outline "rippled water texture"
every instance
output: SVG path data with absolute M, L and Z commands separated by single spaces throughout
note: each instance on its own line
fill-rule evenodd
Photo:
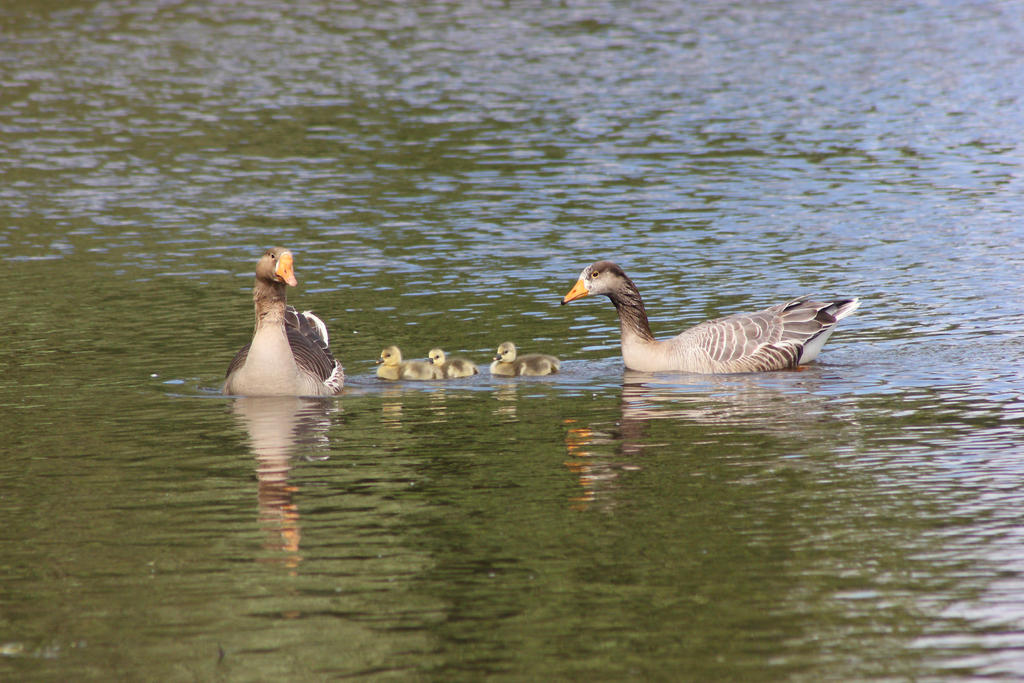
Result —
M 0 258 L 4 269 L 0 457 L 0 678 L 15 680 L 628 679 L 716 680 L 1015 679 L 1024 676 L 1024 351 L 1024 226 L 1024 8 L 1010 2 L 730 2 L 588 3 L 42 2 L 15 0 L 0 8 Z M 763 307 L 802 294 L 862 297 L 863 304 L 804 371 L 746 376 L 644 375 L 623 370 L 613 309 L 604 298 L 557 305 L 584 265 L 601 257 L 617 260 L 640 286 L 656 335 L 667 336 L 709 317 Z M 349 379 L 344 395 L 328 401 L 225 399 L 218 394 L 228 360 L 250 337 L 252 267 L 269 244 L 293 249 L 299 283 L 289 301 L 321 314 Z M 435 346 L 485 365 L 502 340 L 563 359 L 556 377 L 383 384 L 372 375 L 381 347 L 394 343 L 416 359 Z

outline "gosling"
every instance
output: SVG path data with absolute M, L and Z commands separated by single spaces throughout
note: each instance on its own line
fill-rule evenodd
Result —
M 429 351 L 428 361 L 441 370 L 445 378 L 453 378 L 468 377 L 477 374 L 479 371 L 476 365 L 469 360 L 458 358 L 447 359 L 443 350 L 439 348 L 435 348 Z
M 397 346 L 389 346 L 382 350 L 378 362 L 377 377 L 386 380 L 424 380 L 443 379 L 443 374 L 440 368 L 423 361 L 403 361 L 400 350 Z
M 560 361 L 554 356 L 543 354 L 529 354 L 518 357 L 515 345 L 511 342 L 504 342 L 498 347 L 496 356 L 490 367 L 491 374 L 502 376 L 516 376 L 520 375 L 537 376 L 558 373 L 560 366 Z

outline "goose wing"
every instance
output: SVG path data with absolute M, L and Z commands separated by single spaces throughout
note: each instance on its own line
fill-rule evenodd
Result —
M 730 372 L 766 371 L 796 367 L 799 363 L 813 360 L 839 320 L 852 312 L 860 303 L 855 299 L 830 302 L 814 302 L 804 296 L 754 313 L 734 315 L 702 323 L 685 334 L 692 337 L 691 343 L 715 364 Z
M 341 365 L 333 355 L 328 346 L 328 335 L 326 325 L 316 316 L 308 311 L 301 313 L 289 305 L 286 309 L 285 326 L 287 336 L 296 364 L 301 371 L 319 379 L 336 393 L 340 391 L 344 378 L 344 373 Z
M 247 357 L 251 344 L 247 344 L 240 349 L 230 363 L 224 377 L 226 378 L 231 375 L 236 370 L 243 366 Z
M 285 321 L 286 326 L 298 330 L 329 352 L 329 337 L 326 325 L 321 319 L 310 311 L 300 312 L 292 306 L 286 306 Z

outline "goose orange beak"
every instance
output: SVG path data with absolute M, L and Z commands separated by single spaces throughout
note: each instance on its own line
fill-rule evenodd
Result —
M 561 304 L 564 305 L 572 301 L 588 295 L 590 295 L 585 286 L 583 278 L 580 278 L 569 292 L 561 299 Z
M 291 286 L 297 286 L 297 280 L 294 274 L 293 259 L 292 253 L 284 250 L 279 257 L 277 266 L 275 269 L 275 275 L 282 281 Z

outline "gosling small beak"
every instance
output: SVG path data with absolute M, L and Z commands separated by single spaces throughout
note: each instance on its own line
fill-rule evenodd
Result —
M 580 278 L 569 292 L 561 299 L 561 305 L 564 305 L 572 301 L 583 297 L 589 295 L 589 291 L 587 289 L 583 278 Z
M 382 358 L 378 358 L 374 363 L 378 365 L 383 363 L 383 359 Z
M 295 286 L 298 284 L 294 272 L 293 256 L 290 251 L 285 251 L 280 254 L 277 265 L 275 269 L 275 274 L 277 278 L 290 286 Z

